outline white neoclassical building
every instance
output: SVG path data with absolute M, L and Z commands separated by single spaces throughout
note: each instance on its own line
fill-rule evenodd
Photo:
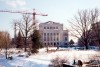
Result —
M 46 45 L 51 46 L 61 46 L 68 45 L 68 30 L 63 30 L 63 24 L 57 23 L 58 22 L 49 21 L 48 22 L 42 23 L 39 24 L 39 29 L 41 37 L 41 41 L 43 42 L 43 45 L 48 46 Z

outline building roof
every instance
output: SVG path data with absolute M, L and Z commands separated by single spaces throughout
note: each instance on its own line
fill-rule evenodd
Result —
M 58 22 L 48 21 L 44 23 L 39 23 L 42 24 L 61 24 Z

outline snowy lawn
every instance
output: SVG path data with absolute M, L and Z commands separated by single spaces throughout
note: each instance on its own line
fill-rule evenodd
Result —
M 48 67 L 49 64 L 51 64 L 51 60 L 57 57 L 66 59 L 69 61 L 66 63 L 72 64 L 72 63 L 75 58 L 76 62 L 78 60 L 82 60 L 82 62 L 86 62 L 90 60 L 91 59 L 95 60 L 94 59 L 100 60 L 100 51 L 86 50 L 88 51 L 80 50 L 82 51 L 74 50 L 58 50 L 57 52 L 55 48 L 49 50 L 54 50 L 54 52 L 48 52 L 47 54 L 46 49 L 40 49 L 38 54 L 34 54 L 28 57 L 25 56 L 21 57 L 17 56 L 20 55 L 15 53 L 17 52 L 16 49 L 14 54 L 12 54 L 13 58 L 13 60 L 6 60 L 4 55 L 1 51 L 0 58 L 0 64 L 1 66 L 0 67 L 2 66 L 7 67 L 19 67 L 17 66 L 22 67 Z M 25 55 L 28 54 L 23 52 L 23 51 L 19 54 L 21 55 Z

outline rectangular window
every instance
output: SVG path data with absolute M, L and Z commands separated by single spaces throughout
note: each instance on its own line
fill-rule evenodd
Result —
M 52 27 L 49 28 L 52 29 Z
M 49 27 L 46 28 L 49 29 Z
M 58 29 L 58 27 L 55 28 Z
M 46 37 L 44 37 L 44 41 L 46 41 Z
M 49 34 L 52 35 L 52 33 Z
M 49 41 L 49 37 L 47 37 L 47 41 Z
M 44 33 L 44 36 L 46 36 L 46 33 Z
M 57 41 L 59 41 L 59 38 L 57 36 Z
M 57 45 L 59 45 L 59 42 L 57 42 Z
M 60 33 L 57 33 L 57 37 L 59 34 Z
M 42 43 L 44 44 L 45 47 L 46 45 L 46 43 Z
M 55 36 L 55 33 L 54 34 Z
M 49 33 L 46 34 L 49 36 Z
M 51 45 L 53 45 L 52 42 Z
M 67 36 L 67 33 L 64 33 L 64 36 Z
M 67 37 L 65 37 L 65 41 L 67 41 Z
M 54 40 L 55 42 L 55 38 L 54 36 Z
M 46 29 L 46 27 L 43 28 Z
M 49 41 L 48 44 L 49 46 Z
M 52 40 L 52 35 L 51 37 L 51 42 Z
M 64 44 L 67 45 L 67 43 Z
M 45 45 L 46 47 L 46 42 Z

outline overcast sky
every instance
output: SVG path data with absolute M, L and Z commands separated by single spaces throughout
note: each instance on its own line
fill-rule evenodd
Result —
M 74 15 L 78 13 L 77 12 L 78 10 L 91 9 L 96 8 L 100 8 L 100 0 L 0 0 L 0 10 L 9 10 L 20 11 L 24 11 L 28 10 L 32 11 L 35 7 L 37 13 L 49 14 L 48 15 L 47 17 L 40 16 L 36 16 L 37 20 L 39 20 L 40 24 L 41 23 L 48 21 L 52 21 L 57 22 L 64 24 L 64 28 L 69 28 L 69 25 L 67 20 L 71 20 L 71 17 L 72 19 Z M 13 38 L 13 30 L 12 23 L 13 19 L 20 19 L 21 15 L 20 14 L 4 13 L 0 12 L 0 30 L 8 30 L 6 31 L 10 32 L 10 33 Z

